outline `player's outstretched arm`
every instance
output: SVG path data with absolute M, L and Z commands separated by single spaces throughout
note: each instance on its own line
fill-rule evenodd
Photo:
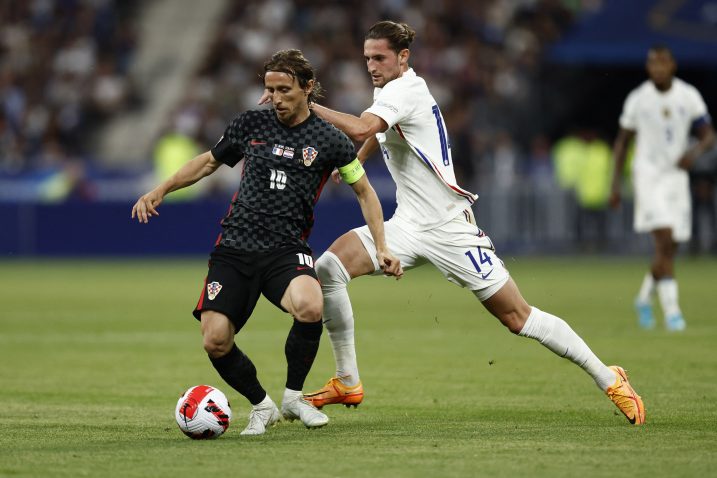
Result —
M 387 123 L 380 117 L 368 112 L 363 112 L 360 117 L 330 109 L 318 104 L 312 104 L 311 108 L 317 116 L 331 123 L 343 132 L 353 140 L 362 142 L 365 141 L 377 133 L 386 131 L 388 127 Z
M 169 193 L 191 185 L 216 171 L 222 163 L 215 160 L 210 151 L 208 151 L 197 156 L 188 162 L 183 166 L 169 178 L 147 193 L 140 197 L 133 207 L 131 214 L 132 219 L 136 218 L 141 223 L 147 223 L 150 217 L 159 215 L 157 208 L 161 203 L 164 197 Z
M 621 188 L 623 171 L 629 142 L 634 136 L 635 132 L 621 127 L 614 144 L 613 148 L 614 168 L 611 191 L 609 201 L 611 208 L 617 208 L 621 201 Z
M 359 180 L 351 184 L 351 186 L 356 194 L 364 217 L 374 241 L 377 251 L 376 255 L 380 266 L 385 275 L 396 277 L 398 280 L 404 274 L 399 259 L 390 252 L 385 242 L 384 221 L 382 209 L 380 202 L 365 173 Z

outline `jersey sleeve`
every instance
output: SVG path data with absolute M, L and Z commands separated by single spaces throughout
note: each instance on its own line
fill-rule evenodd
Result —
M 388 83 L 384 86 L 376 97 L 372 106 L 365 111 L 373 114 L 379 117 L 385 121 L 389 128 L 400 122 L 411 114 L 415 105 L 415 101 L 411 101 L 412 92 L 410 88 L 406 88 L 403 82 L 394 80 Z
M 709 121 L 709 114 L 705 103 L 700 93 L 696 88 L 691 88 L 691 109 L 690 114 L 692 121 L 697 121 L 704 120 Z
M 244 136 L 243 131 L 245 123 L 245 115 L 243 114 L 232 120 L 225 130 L 223 135 L 211 150 L 213 157 L 218 161 L 231 167 L 233 167 L 244 158 L 245 153 L 242 139 Z
M 619 120 L 619 125 L 624 129 L 635 131 L 637 128 L 637 110 L 638 96 L 636 91 L 632 91 L 627 97 L 623 106 L 623 110 Z
M 336 129 L 337 135 L 333 146 L 335 153 L 335 160 L 334 167 L 339 168 L 347 165 L 353 161 L 357 156 L 353 142 L 342 132 Z

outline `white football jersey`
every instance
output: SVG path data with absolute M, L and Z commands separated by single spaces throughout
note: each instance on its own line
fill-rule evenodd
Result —
M 677 78 L 673 78 L 671 89 L 665 92 L 660 92 L 651 81 L 646 81 L 630 93 L 625 101 L 622 114 L 619 121 L 622 128 L 635 131 L 637 136 L 633 170 L 634 176 L 641 175 L 654 176 L 670 172 L 682 174 L 688 174 L 676 167 L 679 160 L 689 146 L 689 138 L 691 127 L 697 119 L 708 118 L 707 108 L 699 92 L 691 85 Z
M 387 83 L 383 88 L 376 88 L 374 92 L 374 103 L 366 111 L 382 118 L 389 127 L 388 131 L 376 135 L 387 167 L 397 186 L 396 196 L 397 204 L 395 216 L 416 225 L 418 230 L 432 228 L 446 223 L 472 204 L 478 196 L 459 187 L 456 182 L 448 134 L 442 115 L 424 80 L 416 75 L 412 68 L 400 77 Z

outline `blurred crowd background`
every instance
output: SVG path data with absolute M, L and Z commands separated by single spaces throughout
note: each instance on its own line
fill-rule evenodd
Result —
M 677 2 L 601 0 L 258 0 L 149 0 L 0 0 L 0 202 L 63 203 L 67 202 L 130 201 L 192 157 L 214 145 L 232 116 L 255 105 L 262 92 L 260 77 L 263 63 L 276 49 L 301 48 L 312 63 L 326 92 L 323 104 L 357 115 L 371 104 L 372 90 L 362 57 L 362 40 L 368 27 L 381 18 L 408 22 L 417 32 L 409 63 L 428 82 L 448 124 L 455 166 L 461 183 L 482 195 L 476 210 L 494 238 L 520 249 L 558 250 L 571 243 L 573 250 L 601 251 L 630 238 L 631 208 L 612 213 L 606 207 L 612 166 L 610 149 L 625 96 L 644 79 L 644 57 L 652 42 L 672 46 L 680 66 L 679 75 L 699 88 L 713 114 L 717 109 L 717 47 L 717 2 L 706 0 Z M 717 169 L 714 154 L 701 159 L 693 175 L 697 232 L 691 248 L 697 253 L 716 250 L 714 183 Z M 176 196 L 175 200 L 229 199 L 236 186 L 236 173 L 232 171 Z M 378 159 L 368 171 L 382 198 L 393 198 L 393 184 Z M 347 190 L 330 186 L 324 195 L 340 197 Z M 629 196 L 628 170 L 624 187 Z

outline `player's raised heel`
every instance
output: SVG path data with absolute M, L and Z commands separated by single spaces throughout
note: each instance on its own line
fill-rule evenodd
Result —
M 629 383 L 626 371 L 621 366 L 612 366 L 608 367 L 616 374 L 616 382 L 605 391 L 607 395 L 626 417 L 631 424 L 636 425 L 642 425 L 645 421 L 645 408 L 642 400 Z
M 354 386 L 347 386 L 342 383 L 338 377 L 332 377 L 326 384 L 326 385 L 317 391 L 305 394 L 304 398 L 318 409 L 324 408 L 323 406 L 331 404 L 342 404 L 348 407 L 352 406 L 355 408 L 362 402 L 364 394 L 363 388 L 361 382 Z
M 308 428 L 319 428 L 324 426 L 328 423 L 329 419 L 327 416 L 318 410 L 310 403 L 303 398 L 301 397 L 292 400 L 283 402 L 281 412 L 285 420 L 292 422 L 298 418 Z

